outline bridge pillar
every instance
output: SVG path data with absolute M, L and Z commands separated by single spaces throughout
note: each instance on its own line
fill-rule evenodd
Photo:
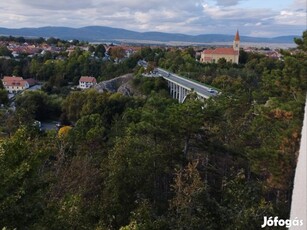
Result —
M 168 80 L 168 86 L 170 94 L 171 96 L 172 94 L 172 82 L 169 82 Z
M 172 98 L 176 99 L 176 86 L 173 82 L 172 85 Z
M 179 103 L 181 103 L 182 91 L 182 87 L 179 86 L 179 92 L 178 99 Z
M 169 92 L 173 99 L 175 99 L 179 101 L 179 103 L 183 103 L 183 101 L 188 94 L 189 92 L 189 90 L 171 81 L 168 81 L 168 84 Z
M 179 101 L 179 103 L 182 103 L 183 102 L 184 94 L 185 89 L 182 87 L 180 87 Z
M 183 101 L 187 95 L 188 91 L 187 89 L 183 88 L 182 89 L 182 95 L 181 93 L 180 103 L 183 103 Z

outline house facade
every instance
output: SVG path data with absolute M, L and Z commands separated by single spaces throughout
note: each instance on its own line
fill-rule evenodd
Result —
M 4 78 L 2 80 L 4 86 L 6 90 L 10 93 L 16 93 L 24 90 L 29 88 L 30 86 L 30 85 L 26 79 L 25 81 L 22 77 L 10 76 L 4 76 Z
M 81 76 L 81 78 L 79 80 L 79 88 L 83 89 L 87 89 L 92 87 L 96 85 L 97 83 L 96 79 L 95 77 L 85 76 Z
M 204 50 L 201 54 L 200 62 L 205 63 L 217 63 L 219 59 L 223 58 L 228 62 L 239 64 L 239 57 L 240 41 L 239 32 L 237 31 L 233 42 L 233 46 L 228 48 L 228 47 L 221 47 L 213 49 L 210 49 Z

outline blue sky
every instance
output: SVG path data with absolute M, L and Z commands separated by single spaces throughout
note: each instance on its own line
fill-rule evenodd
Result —
M 301 35 L 306 28 L 307 21 L 306 14 L 307 0 L 174 0 L 170 1 L 160 0 L 66 0 L 59 1 L 49 0 L 9 0 L 11 1 L 0 1 L 0 27 L 16 28 L 29 27 L 56 26 L 81 27 L 95 25 L 117 27 L 137 31 L 154 31 L 178 33 L 193 34 L 191 35 L 216 33 L 221 34 L 234 34 L 238 28 L 241 35 L 263 37 L 271 37 L 285 35 Z
M 268 8 L 272 9 L 279 10 L 285 9 L 293 3 L 293 1 L 291 0 L 244 0 L 239 2 L 239 6 L 242 7 L 246 7 L 251 9 L 256 8 L 260 8 L 258 9 L 264 8 Z

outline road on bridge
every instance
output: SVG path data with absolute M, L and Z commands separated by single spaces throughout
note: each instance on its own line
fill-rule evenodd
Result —
M 217 96 L 220 92 L 214 89 L 210 88 L 210 86 L 206 86 L 200 83 L 195 82 L 192 80 L 187 79 L 173 73 L 171 73 L 161 68 L 155 68 L 153 76 L 159 76 L 183 86 L 189 90 L 193 89 L 196 93 L 203 97 L 208 98 L 213 96 Z M 143 60 L 138 60 L 138 65 L 142 66 L 146 69 L 148 64 L 147 62 Z
M 200 83 L 193 82 L 192 80 L 186 79 L 175 74 L 169 72 L 160 68 L 156 68 L 157 74 L 161 76 L 166 79 L 168 79 L 185 87 L 189 89 L 194 89 L 195 92 L 207 98 L 218 95 L 219 92 L 213 89 L 208 86 L 203 85 Z

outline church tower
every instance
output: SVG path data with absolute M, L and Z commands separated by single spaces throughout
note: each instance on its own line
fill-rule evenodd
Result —
M 240 38 L 238 30 L 237 30 L 233 43 L 233 48 L 235 51 L 239 51 L 240 47 Z

